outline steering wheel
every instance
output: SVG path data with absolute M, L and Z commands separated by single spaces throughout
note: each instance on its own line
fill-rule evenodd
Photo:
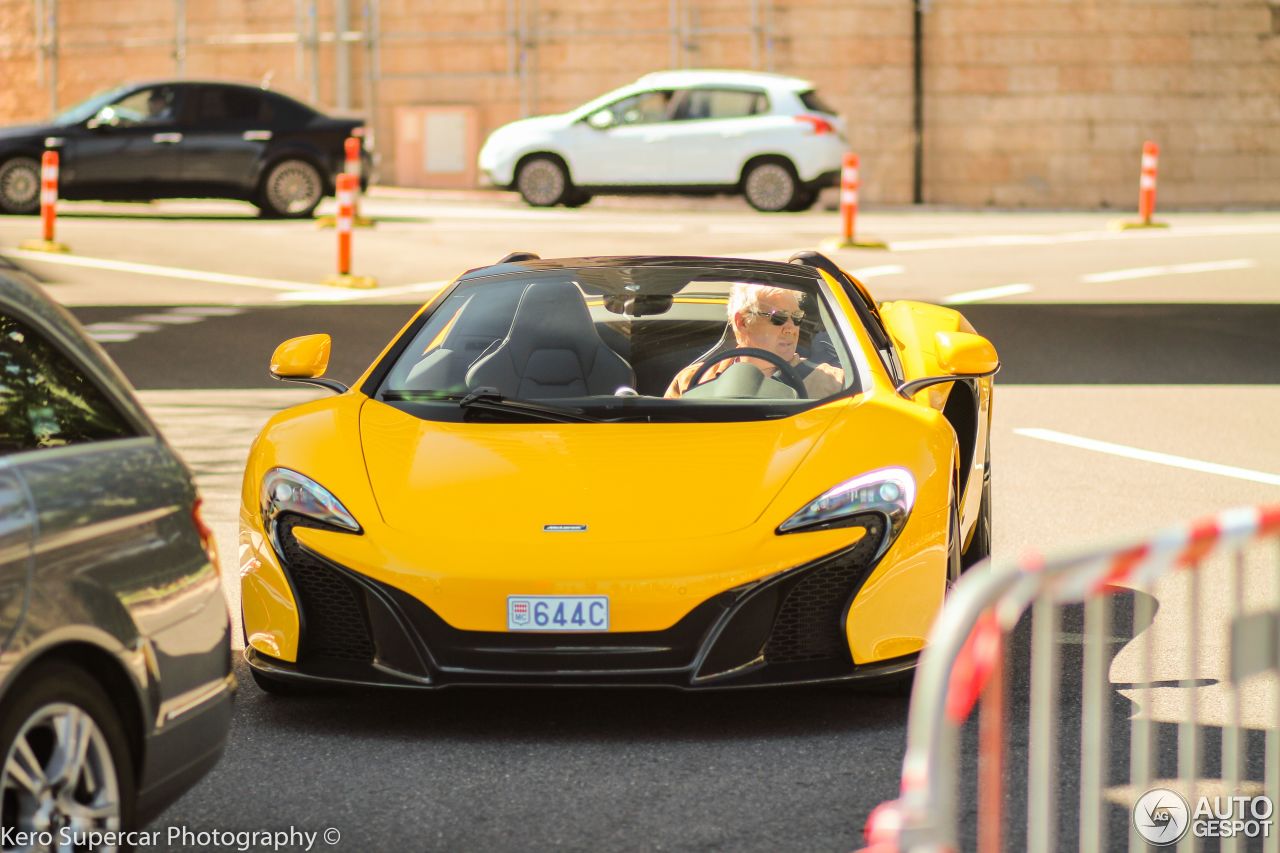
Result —
M 776 365 L 781 372 L 782 381 L 796 391 L 799 399 L 808 398 L 808 393 L 799 374 L 792 365 L 773 352 L 761 348 L 749 347 L 738 347 L 727 350 L 703 363 L 691 378 L 688 387 L 693 388 L 698 386 L 701 379 L 712 366 L 732 357 L 744 356 L 764 359 Z

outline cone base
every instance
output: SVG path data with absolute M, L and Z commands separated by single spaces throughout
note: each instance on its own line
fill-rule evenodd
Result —
M 1110 230 L 1119 231 L 1158 228 L 1169 228 L 1168 223 L 1155 221 L 1143 222 L 1145 221 L 1134 221 L 1119 220 L 1110 222 L 1108 226 Z
M 820 242 L 820 248 L 826 251 L 844 249 L 863 249 L 886 250 L 890 247 L 885 241 L 864 238 L 851 240 L 846 240 L 842 238 L 828 238 Z
M 359 276 L 347 274 L 338 274 L 340 275 L 330 276 L 321 281 L 323 285 L 327 286 L 357 289 L 371 289 L 377 287 L 377 283 L 374 278 L 366 276 Z
M 316 227 L 320 229 L 330 229 L 336 227 L 336 217 L 332 215 L 325 215 L 316 218 Z M 368 217 L 362 216 L 356 216 L 353 221 L 353 227 L 365 228 L 374 227 L 376 221 Z
M 71 251 L 67 245 L 54 241 L 40 240 L 31 239 L 23 241 L 19 244 L 19 248 L 26 251 L 30 251 L 52 253 L 69 253 Z

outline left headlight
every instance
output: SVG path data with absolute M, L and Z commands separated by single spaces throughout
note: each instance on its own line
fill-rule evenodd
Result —
M 276 520 L 282 513 L 292 513 L 328 526 L 354 533 L 361 533 L 362 529 L 352 515 L 331 492 L 313 480 L 295 471 L 284 468 L 272 468 L 263 478 L 260 495 L 260 503 L 264 524 L 275 545 L 279 547 L 275 534 Z
M 885 516 L 888 522 L 886 545 L 896 539 L 914 504 L 916 489 L 914 478 L 908 470 L 898 467 L 891 467 L 870 472 L 846 481 L 826 491 L 790 517 L 777 530 L 778 534 L 830 529 L 855 525 L 857 516 L 869 512 L 877 512 Z

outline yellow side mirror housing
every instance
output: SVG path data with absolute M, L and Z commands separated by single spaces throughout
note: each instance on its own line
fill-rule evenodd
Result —
M 272 375 L 282 379 L 297 378 L 315 378 L 323 375 L 327 369 L 331 348 L 331 337 L 327 334 L 311 334 L 286 340 L 276 348 L 271 358 L 270 371 Z
M 343 383 L 321 378 L 327 369 L 331 350 L 331 336 L 321 333 L 292 338 L 283 342 L 275 349 L 270 362 L 270 374 L 276 379 L 314 384 L 341 393 L 349 389 Z
M 939 367 L 950 375 L 978 375 L 987 374 L 997 369 L 999 360 L 996 350 L 990 341 L 977 334 L 958 331 L 936 331 L 935 335 L 936 351 Z

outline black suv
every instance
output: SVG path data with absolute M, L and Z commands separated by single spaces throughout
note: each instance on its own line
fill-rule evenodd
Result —
M 33 213 L 39 208 L 40 156 L 46 147 L 60 151 L 59 198 L 137 201 L 165 198 L 228 198 L 254 202 L 266 217 L 309 217 L 324 196 L 333 195 L 335 175 L 344 167 L 344 140 L 351 135 L 365 137 L 361 120 L 329 117 L 285 95 L 249 86 L 218 82 L 182 80 L 142 83 L 119 87 L 69 108 L 48 124 L 0 128 L 0 213 Z M 369 155 L 364 151 L 363 177 L 369 173 Z

